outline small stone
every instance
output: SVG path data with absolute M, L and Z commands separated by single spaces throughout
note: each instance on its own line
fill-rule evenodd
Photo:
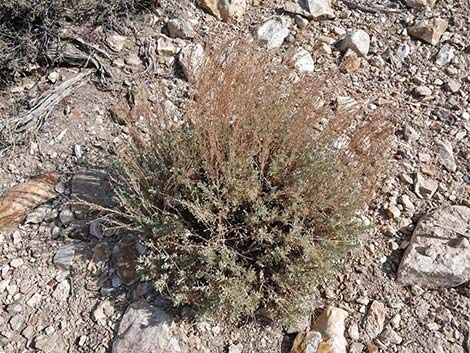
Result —
M 171 38 L 191 39 L 195 37 L 195 33 L 191 23 L 188 21 L 180 19 L 173 19 L 169 21 L 168 21 L 167 25 L 169 34 Z
M 50 325 L 51 326 L 47 326 L 44 331 L 46 334 L 47 335 L 51 335 L 55 332 L 55 328 L 54 327 Z
M 294 20 L 296 24 L 299 28 L 299 29 L 303 29 L 302 30 L 307 28 L 309 24 L 309 21 L 305 18 L 299 15 L 296 15 L 294 18 Z
M 247 0 L 196 0 L 197 4 L 202 7 L 206 9 L 210 13 L 217 18 L 225 21 L 229 21 L 236 20 L 242 17 L 246 11 L 248 6 Z
M 37 293 L 34 293 L 30 298 L 30 299 L 26 301 L 26 304 L 32 308 L 34 308 L 38 306 L 41 302 L 42 301 L 42 297 L 41 294 Z
M 402 204 L 406 210 L 408 210 L 413 211 L 414 209 L 415 208 L 413 203 L 408 195 L 404 194 L 399 197 L 399 201 L 401 205 Z
M 67 225 L 71 223 L 75 218 L 75 217 L 73 213 L 70 209 L 66 208 L 59 213 L 59 218 L 61 222 L 63 225 Z
M 412 8 L 421 9 L 428 7 L 430 8 L 434 6 L 436 0 L 406 0 L 406 5 Z
M 112 259 L 113 264 L 122 282 L 126 285 L 130 285 L 136 282 L 140 277 L 136 270 L 136 262 L 139 255 L 135 242 L 121 242 L 116 244 L 113 250 Z
M 71 287 L 69 281 L 66 279 L 58 283 L 52 294 L 53 298 L 61 302 L 62 302 L 66 301 L 69 295 Z
M 162 37 L 157 40 L 157 50 L 158 54 L 163 56 L 170 57 L 175 56 L 180 50 L 180 48 L 174 40 L 169 38 Z
M 133 53 L 131 53 L 127 55 L 124 61 L 125 61 L 125 65 L 126 64 L 133 67 L 137 67 L 141 65 L 142 63 L 141 59 L 140 58 L 137 54 Z
M 454 51 L 450 45 L 445 43 L 439 51 L 436 57 L 436 61 L 435 61 L 437 65 L 444 66 L 449 64 L 455 56 Z
M 66 348 L 64 343 L 58 335 L 47 336 L 45 335 L 36 336 L 34 340 L 34 347 L 39 350 L 45 353 L 54 353 L 65 352 Z
M 31 339 L 33 337 L 34 333 L 34 327 L 30 325 L 29 325 L 24 328 L 21 333 L 23 337 L 25 337 L 27 339 Z
M 358 54 L 366 57 L 369 51 L 370 42 L 370 38 L 367 32 L 363 30 L 358 30 L 348 34 L 339 42 L 339 50 L 342 52 L 346 52 L 347 49 L 350 49 L 354 51 Z
M 399 45 L 396 52 L 396 56 L 399 62 L 401 62 L 406 58 L 408 57 L 411 51 L 411 50 L 410 46 L 406 43 L 403 43 Z
M 457 170 L 457 166 L 455 160 L 452 146 L 450 142 L 446 140 L 442 140 L 436 139 L 435 143 L 435 147 L 436 151 L 438 154 L 440 163 L 450 172 L 454 172 Z
M 114 314 L 114 308 L 109 301 L 104 301 L 99 304 L 93 312 L 92 317 L 93 315 L 93 320 L 102 325 L 106 324 L 106 319 Z
M 332 54 L 332 50 L 330 45 L 326 43 L 320 41 L 315 44 L 312 49 L 313 53 L 323 55 L 330 55 Z
M 189 45 L 183 48 L 180 53 L 178 57 L 178 62 L 181 67 L 186 78 L 189 82 L 196 81 L 200 73 L 200 69 L 204 59 L 204 50 L 202 45 L 198 43 L 194 45 Z
M 401 214 L 401 212 L 398 208 L 398 207 L 394 205 L 391 205 L 385 209 L 385 211 L 388 217 L 392 219 L 399 218 Z
M 351 323 L 351 324 L 348 329 L 348 333 L 349 337 L 353 340 L 357 340 L 360 338 L 359 329 L 357 323 Z
M 243 345 L 241 343 L 234 345 L 230 345 L 229 348 L 229 352 L 227 353 L 242 353 L 243 351 Z
M 280 47 L 283 43 L 285 39 L 289 36 L 290 32 L 288 26 L 287 19 L 282 17 L 277 16 L 269 20 L 257 28 L 256 33 L 256 38 L 264 45 L 269 49 Z
M 408 29 L 409 34 L 414 37 L 422 40 L 432 45 L 438 44 L 442 35 L 448 27 L 448 22 L 441 18 L 435 18 L 431 19 L 425 20 L 419 22 L 413 26 Z
M 331 19 L 335 17 L 335 13 L 331 5 L 331 0 L 304 0 L 303 3 L 310 18 L 324 17 Z
M 383 330 L 385 319 L 385 315 L 386 309 L 385 305 L 381 302 L 374 300 L 370 306 L 367 313 L 365 324 L 365 331 L 369 338 L 372 339 L 376 338 Z
M 313 72 L 314 70 L 314 62 L 312 57 L 308 51 L 306 49 L 302 48 L 298 48 L 294 53 L 290 59 L 290 61 L 296 69 L 300 72 Z
M 24 263 L 23 259 L 19 258 L 16 258 L 10 261 L 10 266 L 14 268 L 18 268 L 22 266 Z
M 106 41 L 108 45 L 112 50 L 116 52 L 120 52 L 123 48 L 127 38 L 118 34 L 112 34 L 107 36 Z
M 340 353 L 346 353 L 346 348 L 347 342 L 344 336 L 345 328 L 345 320 L 349 314 L 345 310 L 331 306 L 326 308 L 320 316 L 314 323 L 312 326 L 312 330 L 319 332 L 325 339 L 319 346 L 319 353 L 324 351 L 320 349 L 330 348 L 331 352 Z
M 397 315 L 394 315 L 390 321 L 390 324 L 395 328 L 399 328 L 401 320 L 401 315 L 399 314 L 395 314 Z
M 365 347 L 364 344 L 363 344 L 359 342 L 353 342 L 350 347 L 349 353 L 362 353 Z
M 437 182 L 431 179 L 426 179 L 419 173 L 417 173 L 416 176 L 415 180 L 414 191 L 419 198 L 424 198 L 431 199 L 437 190 L 438 186 Z
M 24 322 L 23 317 L 21 314 L 17 314 L 13 316 L 9 321 L 10 326 L 13 331 L 17 331 L 20 329 Z
M 53 263 L 60 269 L 67 271 L 71 270 L 72 261 L 76 251 L 78 248 L 78 244 L 72 243 L 73 244 L 64 245 L 60 246 L 57 251 L 53 259 Z
M 24 222 L 26 224 L 38 224 L 45 220 L 47 214 L 51 211 L 49 207 L 45 206 L 40 206 L 35 209 L 29 214 L 27 216 Z
M 314 353 L 319 351 L 320 345 L 322 342 L 322 335 L 318 332 L 314 331 L 310 331 L 306 333 L 298 333 L 293 343 L 290 353 Z
M 98 239 L 102 239 L 103 237 L 103 226 L 101 222 L 97 221 L 93 221 L 89 226 L 89 234 L 94 237 L 95 237 Z
M 78 342 L 77 342 L 79 347 L 83 347 L 85 344 L 88 338 L 87 336 L 83 335 L 79 337 Z
M 403 131 L 403 137 L 405 141 L 411 143 L 416 142 L 419 138 L 420 136 L 418 132 L 412 127 L 408 125 L 406 125 Z
M 459 91 L 461 87 L 461 83 L 458 80 L 454 79 L 450 79 L 445 83 L 444 88 L 447 92 L 455 93 Z
M 423 85 L 415 87 L 414 92 L 417 96 L 422 97 L 431 96 L 432 94 L 432 92 L 430 88 L 426 86 Z
M 403 340 L 401 336 L 394 330 L 390 327 L 386 327 L 380 336 L 380 340 L 385 344 L 388 345 L 393 344 L 397 345 L 401 343 Z
M 340 67 L 340 71 L 344 73 L 352 73 L 356 71 L 360 68 L 361 64 L 361 60 L 356 52 L 351 49 L 347 49 L 347 50 L 343 57 Z

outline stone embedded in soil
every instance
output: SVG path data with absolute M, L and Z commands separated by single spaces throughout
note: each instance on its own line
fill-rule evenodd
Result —
M 181 19 L 173 19 L 169 21 L 168 21 L 167 25 L 169 34 L 171 38 L 191 39 L 195 37 L 195 33 L 191 23 L 188 21 Z
M 287 19 L 282 17 L 277 16 L 267 21 L 257 28 L 255 34 L 260 43 L 264 45 L 269 49 L 279 47 L 283 44 L 285 39 L 289 36 L 290 32 L 288 25 Z
M 291 353 L 346 353 L 346 340 L 344 336 L 345 326 L 345 320 L 348 314 L 345 310 L 333 307 L 327 307 L 315 322 L 312 327 L 312 331 L 305 333 L 302 332 L 297 335 L 294 341 Z
M 225 21 L 229 21 L 236 20 L 242 17 L 246 11 L 248 6 L 247 0 L 197 0 L 196 3 L 200 6 L 205 9 L 211 14 L 218 19 L 221 19 Z
M 420 173 L 416 173 L 415 183 L 414 187 L 414 191 L 416 195 L 422 198 L 425 198 L 430 199 L 434 195 L 437 190 L 438 186 L 437 182 L 431 179 L 427 179 L 423 177 Z
M 181 49 L 180 43 L 176 40 L 170 38 L 162 37 L 157 39 L 157 51 L 159 55 L 168 57 L 172 57 L 176 55 Z
M 369 51 L 370 42 L 370 38 L 367 32 L 363 30 L 358 30 L 353 32 L 346 35 L 339 43 L 338 47 L 341 52 L 345 52 L 349 49 L 353 50 L 358 54 L 366 57 Z
M 186 343 L 188 339 L 185 333 L 172 321 L 172 317 L 163 310 L 144 301 L 141 301 L 130 304 L 120 322 L 118 332 L 114 340 L 111 353 L 189 353 L 189 348 Z
M 428 7 L 430 8 L 434 6 L 436 0 L 405 0 L 406 5 L 412 8 L 422 9 Z
M 441 48 L 436 56 L 436 58 L 435 62 L 437 65 L 444 66 L 449 64 L 455 56 L 453 48 L 448 44 L 446 43 Z
M 17 185 L 7 191 L 2 195 L 0 195 L 0 230 L 5 229 L 12 226 L 23 218 L 36 207 L 48 201 L 57 195 L 54 189 L 59 180 L 59 176 L 55 173 L 47 173 L 38 177 Z
M 290 61 L 293 66 L 300 72 L 313 72 L 314 70 L 314 63 L 313 59 L 311 55 L 306 49 L 302 48 L 298 48 L 293 54 L 289 61 Z
M 421 21 L 417 23 L 408 29 L 409 34 L 414 37 L 424 41 L 432 45 L 438 44 L 442 35 L 446 30 L 448 26 L 448 22 L 444 19 L 440 18 L 434 18 Z
M 187 46 L 182 49 L 178 56 L 178 62 L 181 67 L 186 78 L 190 82 L 195 81 L 199 77 L 201 66 L 203 62 L 204 56 L 204 49 L 202 45 L 198 43 L 199 44 L 191 44 Z
M 381 302 L 374 300 L 369 307 L 365 321 L 365 332 L 369 339 L 374 339 L 383 331 L 385 320 L 386 309 L 385 305 Z
M 122 282 L 126 285 L 130 285 L 136 282 L 140 277 L 136 269 L 136 263 L 137 259 L 140 254 L 136 246 L 136 241 L 130 242 L 121 242 L 115 245 L 112 256 L 112 261 L 118 275 Z
M 74 243 L 71 244 L 63 245 L 59 247 L 55 255 L 54 256 L 53 261 L 54 265 L 60 269 L 67 271 L 71 270 L 72 263 L 73 257 L 74 259 L 75 253 L 80 249 L 80 244 Z
M 361 60 L 357 53 L 351 49 L 348 49 L 344 55 L 341 64 L 339 68 L 341 72 L 346 73 L 352 73 L 356 71 L 360 68 L 361 64 Z
M 420 219 L 413 233 L 410 244 L 403 257 L 397 273 L 397 280 L 404 285 L 418 285 L 424 288 L 445 288 L 458 286 L 470 280 L 470 248 L 462 245 L 462 239 L 468 234 L 468 227 L 470 223 L 470 208 L 465 206 L 448 206 L 436 210 Z
M 109 34 L 106 39 L 106 43 L 110 48 L 111 49 L 116 52 L 120 52 L 122 50 L 127 39 L 126 37 L 118 34 Z
M 109 182 L 109 179 L 107 174 L 99 170 L 83 169 L 74 174 L 72 181 L 72 196 L 73 198 L 96 204 L 105 207 L 111 207 L 115 205 L 115 203 L 112 198 L 111 186 Z
M 432 95 L 432 91 L 429 87 L 422 85 L 416 87 L 415 88 L 413 91 L 417 96 L 421 97 L 425 97 L 430 96 Z
M 49 336 L 45 335 L 40 335 L 35 337 L 34 342 L 34 347 L 40 351 L 46 353 L 62 353 L 67 351 L 66 346 L 61 337 L 57 334 Z
M 436 139 L 435 143 L 435 147 L 437 154 L 438 152 L 439 162 L 450 172 L 455 172 L 457 168 L 453 152 L 453 150 L 452 146 L 450 142 L 446 140 L 442 140 Z
M 306 11 L 309 18 L 314 18 L 321 17 L 330 18 L 330 19 L 335 17 L 334 11 L 331 5 L 331 0 L 300 0 L 301 7 L 305 8 Z

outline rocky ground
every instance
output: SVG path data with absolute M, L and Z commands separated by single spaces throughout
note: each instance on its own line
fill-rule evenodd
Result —
M 48 108 L 43 127 L 29 137 L 14 133 L 0 153 L 0 245 L 0 352 L 231 352 L 289 352 L 299 331 L 293 352 L 470 352 L 470 186 L 470 123 L 469 86 L 470 4 L 464 1 L 409 0 L 374 3 L 355 1 L 308 1 L 304 3 L 277 1 L 200 1 L 201 7 L 189 1 L 161 1 L 156 12 L 139 16 L 123 24 L 120 33 L 98 28 L 67 28 L 70 34 L 94 44 L 93 55 L 102 62 L 101 71 L 111 73 L 105 80 L 78 67 L 57 67 L 35 71 L 0 93 L 0 109 L 3 123 L 18 109 Z M 127 137 L 127 128 L 122 119 L 130 109 L 138 112 L 140 105 L 164 100 L 164 108 L 177 112 L 184 104 L 185 93 L 197 73 L 197 62 L 209 40 L 248 34 L 272 50 L 291 51 L 290 63 L 300 75 L 339 68 L 338 80 L 348 81 L 347 90 L 336 98 L 338 111 L 351 104 L 363 104 L 370 110 L 386 109 L 397 121 L 387 177 L 363 221 L 371 224 L 370 232 L 363 235 L 340 272 L 325 280 L 318 288 L 318 295 L 312 302 L 312 315 L 286 331 L 276 324 L 256 321 L 236 326 L 186 321 L 186 312 L 171 310 L 134 271 L 135 258 L 145 250 L 131 233 L 108 226 L 101 214 L 73 201 L 78 198 L 113 208 L 108 178 L 113 156 Z M 85 73 L 73 90 L 49 107 L 40 98 L 81 73 Z M 14 212 L 25 215 L 20 224 L 6 224 Z M 29 179 L 46 172 L 55 172 L 47 181 Z M 143 81 L 150 93 L 143 103 L 140 88 Z

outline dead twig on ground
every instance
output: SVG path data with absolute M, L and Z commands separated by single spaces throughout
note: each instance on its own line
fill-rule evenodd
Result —
M 67 96 L 71 94 L 81 84 L 83 79 L 89 76 L 94 70 L 86 70 L 67 80 L 56 87 L 44 93 L 33 107 L 29 111 L 22 112 L 15 116 L 8 118 L 3 121 L 0 121 L 0 140 L 6 142 L 8 136 L 24 133 L 31 133 L 41 128 L 46 120 L 50 115 L 55 107 Z
M 374 6 L 358 4 L 352 1 L 348 0 L 341 0 L 348 8 L 358 10 L 365 12 L 376 14 L 377 13 L 400 13 L 403 11 L 399 9 L 397 9 L 388 8 L 381 6 Z

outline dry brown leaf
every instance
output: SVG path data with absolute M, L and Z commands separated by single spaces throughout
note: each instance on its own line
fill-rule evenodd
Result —
M 55 173 L 45 173 L 45 174 L 15 186 L 0 196 L 0 230 L 1 230 L 13 225 L 18 222 L 33 209 L 56 196 L 56 193 L 54 189 L 59 180 L 59 175 Z

